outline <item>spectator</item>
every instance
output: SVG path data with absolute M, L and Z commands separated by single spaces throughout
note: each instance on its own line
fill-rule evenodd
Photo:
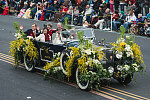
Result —
M 124 12 L 125 0 L 120 0 L 120 5 L 121 11 L 123 11 Z
M 110 9 L 108 7 L 105 11 L 104 16 L 104 24 L 105 28 L 102 30 L 108 30 L 109 31 L 110 30 L 110 26 L 111 18 Z
M 112 13 L 113 11 L 114 0 L 110 0 L 110 9 Z
M 68 17 L 68 20 L 71 21 L 72 16 L 73 8 L 74 7 L 70 6 L 68 12 L 67 10 L 67 14 L 64 16 L 63 17 L 61 20 L 61 22 L 64 22 L 65 21 L 65 17 Z
M 142 13 L 141 12 L 141 7 L 140 7 L 138 2 L 135 3 L 135 7 L 136 7 L 134 12 L 136 17 L 138 17 L 138 14 Z
M 126 17 L 127 16 L 125 16 L 123 11 L 121 11 L 120 14 L 119 18 L 116 20 L 112 22 L 112 29 L 116 31 L 117 31 L 119 27 L 123 24 Z
M 116 10 L 120 11 L 119 10 L 119 0 L 114 0 L 115 11 Z
M 36 4 L 32 3 L 34 4 L 30 4 L 32 5 L 31 10 L 31 14 L 30 12 L 31 19 L 34 19 L 35 15 L 37 11 L 37 9 Z
M 79 10 L 81 12 L 85 10 L 86 8 L 87 3 L 88 4 L 87 0 L 81 0 L 81 6 Z
M 84 12 L 86 13 L 84 13 L 83 22 L 86 21 L 89 23 L 90 21 L 90 17 L 92 12 L 92 8 L 91 10 L 90 5 L 86 5 L 86 8 Z
M 74 14 L 73 12 L 74 17 L 78 17 L 79 15 L 79 10 L 77 5 L 74 9 Z
M 97 11 L 99 10 L 99 6 L 101 3 L 101 1 L 99 0 L 95 0 L 93 7 L 94 11 L 98 12 Z
M 148 15 L 147 13 L 147 18 L 150 18 L 150 9 Z
M 45 9 L 45 13 L 42 15 L 44 15 L 44 19 L 48 21 L 50 16 L 54 15 L 53 14 L 54 9 L 53 6 L 50 5 L 50 3 L 47 3 L 47 7 Z
M 53 5 L 54 9 L 54 11 L 58 11 L 59 6 L 57 1 L 55 0 Z
M 97 15 L 100 16 L 98 18 L 98 22 L 95 24 L 93 25 L 96 27 L 98 27 L 99 24 L 99 29 L 102 30 L 103 28 L 103 24 L 104 20 L 103 15 L 104 17 L 104 12 L 102 6 L 99 6 L 99 10 Z
M 126 16 L 126 20 L 123 26 L 124 26 L 124 27 L 126 31 L 127 33 L 130 26 L 131 26 L 132 22 L 136 21 L 136 17 L 133 11 L 134 10 L 130 10 L 128 15 Z
M 61 10 L 60 8 L 60 12 L 67 12 L 68 10 L 68 8 L 64 5 L 63 5 Z

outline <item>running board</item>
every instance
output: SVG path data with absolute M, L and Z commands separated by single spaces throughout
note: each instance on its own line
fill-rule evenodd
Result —
M 42 71 L 46 71 L 45 72 L 48 70 L 43 70 L 45 69 L 38 67 L 36 67 L 34 68 Z M 62 70 L 60 66 L 56 67 L 54 67 L 56 71 L 57 70 Z

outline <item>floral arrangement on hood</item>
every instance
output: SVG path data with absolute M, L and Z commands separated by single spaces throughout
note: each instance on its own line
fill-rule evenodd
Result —
M 117 72 L 117 77 L 125 75 L 129 74 L 133 74 L 135 72 L 142 72 L 145 68 L 146 70 L 146 67 L 143 60 L 143 56 L 139 46 L 135 43 L 135 36 L 133 37 L 130 35 L 126 35 L 125 37 L 124 28 L 125 27 L 121 27 L 122 31 L 121 29 L 121 34 L 119 38 L 118 38 L 116 42 L 110 44 L 114 47 L 111 48 L 114 50 L 115 58 L 115 69 L 118 70 L 114 72 Z M 118 75 L 119 72 L 119 76 Z

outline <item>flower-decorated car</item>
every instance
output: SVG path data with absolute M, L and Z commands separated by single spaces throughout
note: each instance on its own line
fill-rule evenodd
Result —
M 27 39 L 22 32 L 18 31 L 16 32 L 20 34 L 16 34 L 17 39 L 16 40 L 11 42 L 10 50 L 11 54 L 15 59 L 15 64 L 17 65 L 21 63 L 22 62 L 24 62 L 25 66 L 25 68 L 29 71 L 33 71 L 36 69 L 44 70 L 45 72 L 45 77 L 49 75 L 53 75 L 55 76 L 57 75 L 61 77 L 62 76 L 61 72 L 62 73 L 69 79 L 74 77 L 80 89 L 86 90 L 90 89 L 94 86 L 99 87 L 101 83 L 102 82 L 106 80 L 110 80 L 112 77 L 116 79 L 121 83 L 126 85 L 127 84 L 131 82 L 134 72 L 138 72 L 143 71 L 144 66 L 143 68 L 142 64 L 144 64 L 141 52 L 139 46 L 129 37 L 128 36 L 125 40 L 125 37 L 123 33 L 120 38 L 115 43 L 111 43 L 112 47 L 107 44 L 106 44 L 103 39 L 102 42 L 97 45 L 92 42 L 95 38 L 95 37 L 93 29 L 76 29 L 72 30 L 69 30 L 62 32 L 63 37 L 62 40 L 58 40 L 57 35 L 52 37 L 54 38 L 54 39 L 52 43 L 36 41 L 36 40 Z M 55 73 L 60 73 L 58 74 Z

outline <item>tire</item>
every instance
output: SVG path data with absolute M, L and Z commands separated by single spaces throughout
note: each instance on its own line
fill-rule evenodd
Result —
M 127 75 L 123 78 L 124 77 L 117 78 L 117 80 L 120 84 L 127 85 L 131 82 L 133 78 L 133 74 L 129 74 Z
M 34 65 L 34 61 L 32 59 L 30 62 L 30 57 L 29 56 L 25 54 L 24 58 L 24 62 L 26 70 L 30 72 L 36 71 L 35 70 Z
M 60 57 L 60 60 L 61 68 L 64 74 L 67 75 L 65 62 L 68 62 L 66 61 L 70 58 L 68 58 L 70 55 L 70 51 L 68 50 L 64 50 L 66 51 L 63 51 Z
M 89 90 L 89 80 L 85 81 L 82 81 L 81 78 L 83 77 L 80 77 L 79 67 L 78 69 L 77 67 L 76 72 L 76 80 L 78 87 L 82 90 Z

